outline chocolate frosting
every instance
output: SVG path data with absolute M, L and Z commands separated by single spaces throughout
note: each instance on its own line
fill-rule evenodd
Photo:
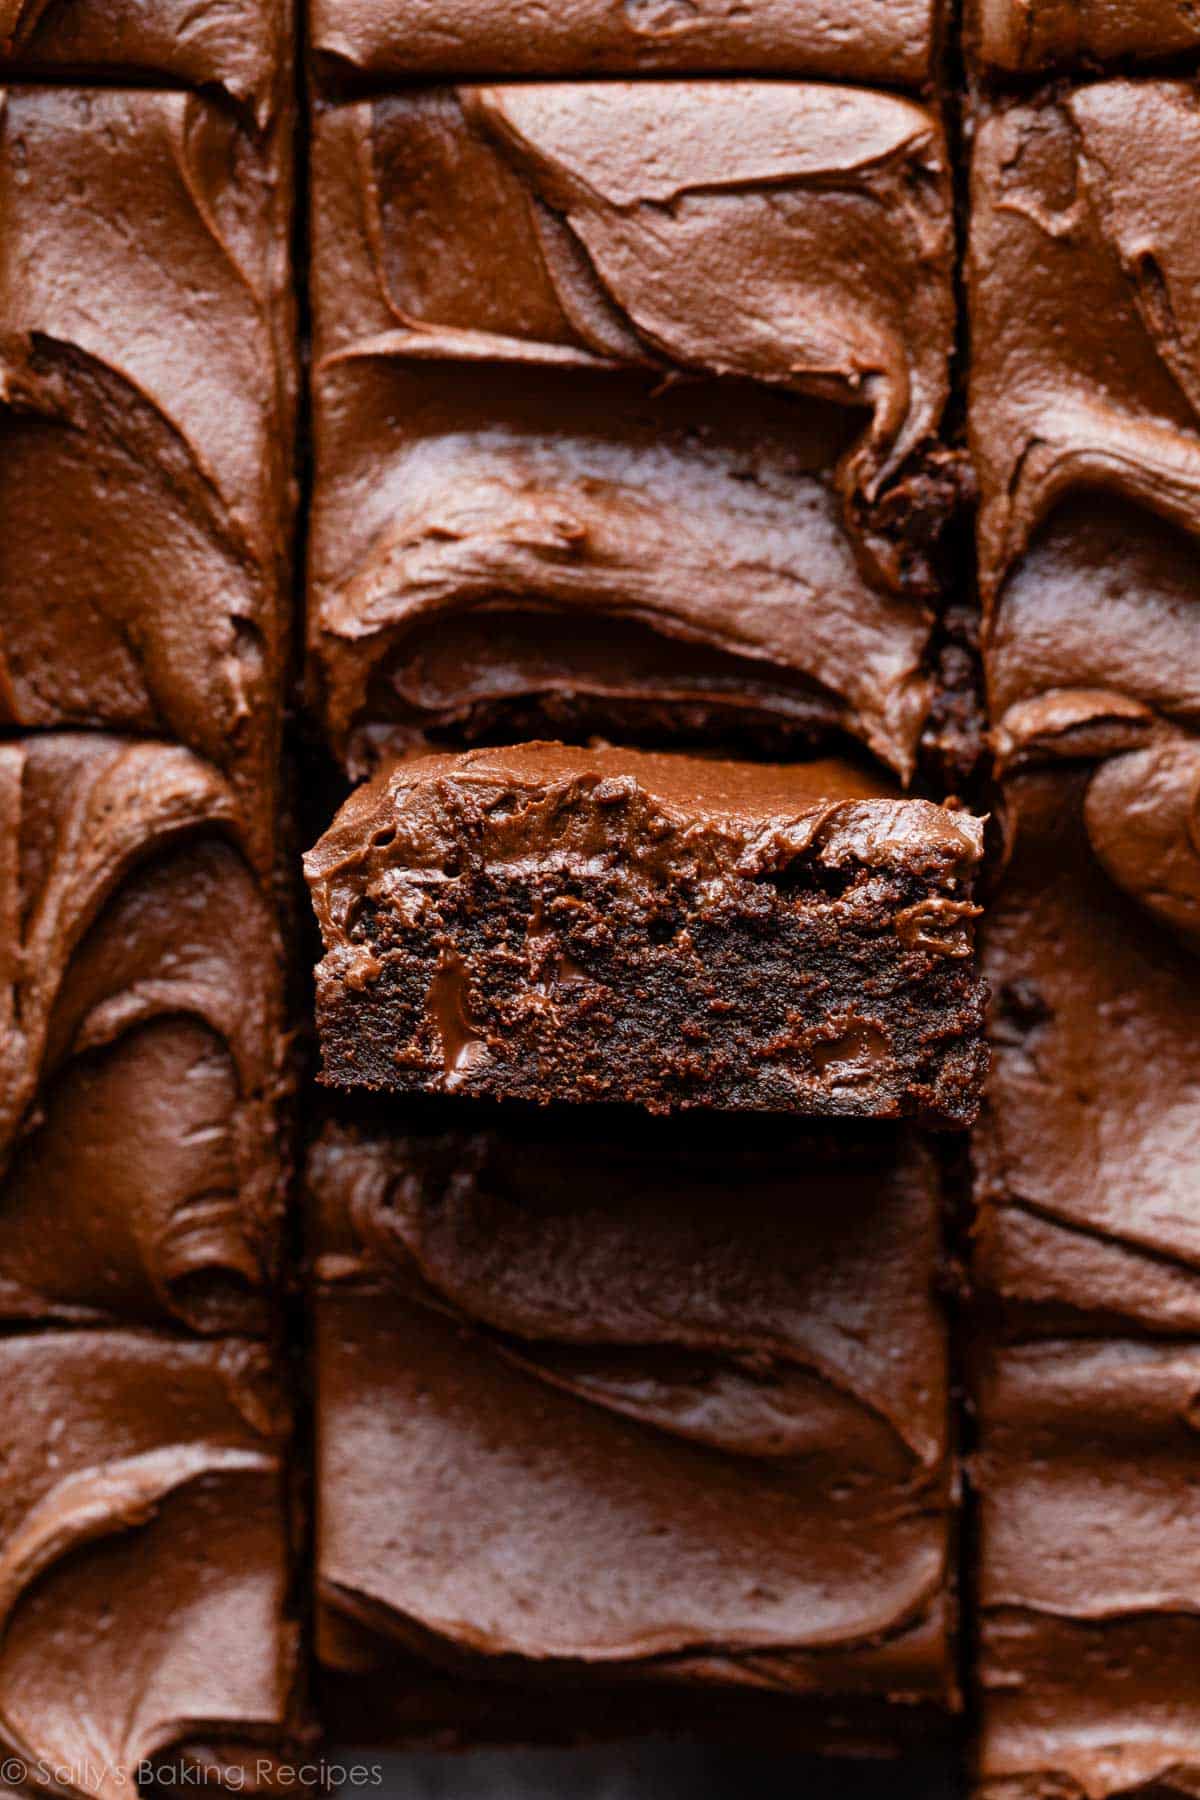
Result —
M 1200 1648 L 1200 1590 L 1195 1553 L 1197 1528 L 1196 1443 L 1200 1353 L 1193 1345 L 1152 1345 L 1119 1340 L 1099 1343 L 1049 1342 L 996 1351 L 980 1371 L 977 1389 L 984 1449 L 976 1461 L 984 1548 L 979 1594 L 982 1611 L 981 1674 L 986 1700 L 980 1771 L 988 1794 L 1095 1797 L 1152 1788 L 1155 1794 L 1193 1794 L 1200 1757 L 1200 1720 L 1192 1674 Z
M 727 1139 L 553 1135 L 532 1139 L 485 1133 L 399 1141 L 328 1130 L 311 1165 L 317 1240 L 320 1653 L 333 1669 L 365 1656 L 383 1670 L 400 1646 L 471 1673 L 538 1678 L 557 1667 L 598 1680 L 624 1674 L 659 1680 L 945 1699 L 946 1409 L 944 1333 L 930 1289 L 938 1250 L 933 1167 L 911 1137 L 858 1137 L 845 1158 L 821 1139 L 733 1151 Z
M 32 88 L 0 94 L 0 522 L 5 554 L 5 606 L 0 631 L 0 725 L 90 725 L 175 737 L 229 773 L 242 799 L 256 860 L 265 868 L 274 854 L 274 796 L 285 634 L 292 383 L 288 281 L 289 195 L 280 145 L 248 135 L 224 107 L 183 94 Z M 86 544 L 88 581 L 80 588 L 80 543 Z
M 1048 728 L 1026 706 L 1050 691 L 1056 719 L 1071 709 L 1103 720 L 1117 695 L 1137 699 L 1180 724 L 1200 725 L 1200 626 L 1194 536 L 1200 526 L 1200 439 L 1197 435 L 1200 260 L 1186 202 L 1200 165 L 1200 115 L 1189 83 L 1113 81 L 1002 109 L 980 126 L 974 163 L 970 267 L 973 352 L 970 405 L 971 443 L 980 481 L 980 578 L 989 625 L 985 646 L 992 713 L 1000 750 L 1007 757 Z
M 333 746 L 360 768 L 379 742 L 468 727 L 474 714 L 535 699 L 592 705 L 592 716 L 700 719 L 849 732 L 907 776 L 929 706 L 928 536 L 954 485 L 937 442 L 953 331 L 951 207 L 942 137 L 930 112 L 898 98 L 830 86 L 730 81 L 553 84 L 435 91 L 331 111 L 317 127 L 314 279 L 317 461 L 310 616 L 315 670 Z
M 984 924 L 983 965 L 996 999 L 989 1101 L 973 1139 L 982 1211 L 976 1278 L 1005 1299 L 1010 1320 L 1028 1310 L 1079 1326 L 1091 1314 L 1136 1321 L 1142 1327 L 1171 1331 L 1200 1330 L 1200 1239 L 1194 1199 L 1200 1175 L 1200 1124 L 1194 1098 L 1200 1075 L 1197 897 L 1200 893 L 1200 742 L 1169 737 L 1101 763 L 1020 775 L 1006 786 L 1012 859 Z
M 562 0 L 551 9 L 530 0 L 514 0 L 504 7 L 473 0 L 317 0 L 313 8 L 313 38 L 322 71 L 336 77 L 488 74 L 574 75 L 654 71 L 767 72 L 828 77 L 886 85 L 921 86 L 930 79 L 940 8 L 931 0 L 743 0 Z
M 1078 69 L 1108 61 L 1163 58 L 1200 47 L 1200 17 L 1189 0 L 969 0 L 967 22 L 968 37 L 978 62 L 1009 73 L 1024 73 L 1059 65 Z
M 56 1793 L 122 1800 L 131 1784 L 121 1773 L 165 1752 L 203 1754 L 212 1772 L 237 1744 L 280 1745 L 288 1728 L 294 1665 L 293 1631 L 284 1614 L 287 1572 L 281 1455 L 288 1431 L 285 1412 L 262 1350 L 235 1339 L 208 1346 L 129 1332 L 63 1332 L 8 1336 L 0 1340 L 0 1458 L 6 1475 L 0 1491 L 0 1752 L 58 1773 Z
M 269 903 L 238 847 L 236 799 L 217 773 L 180 748 L 90 734 L 50 734 L 0 746 L 0 1318 L 166 1319 L 207 1331 L 264 1327 L 267 1285 L 277 1257 L 282 1188 L 278 1104 L 284 1076 L 280 950 Z
M 99 78 L 156 76 L 191 85 L 219 86 L 240 103 L 252 105 L 261 126 L 279 98 L 291 64 L 291 10 L 288 0 L 228 0 L 196 6 L 188 0 L 0 0 L 0 74 L 54 74 Z

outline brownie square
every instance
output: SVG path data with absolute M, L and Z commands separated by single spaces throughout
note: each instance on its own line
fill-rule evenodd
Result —
M 1142 1329 L 1185 1333 L 1200 1331 L 1200 1225 L 1194 1200 L 1200 1184 L 1200 1038 L 1200 860 L 1194 824 L 1200 769 L 1200 740 L 1172 737 L 1096 764 L 1061 765 L 1012 778 L 1005 794 L 1012 854 L 999 889 L 988 905 L 982 940 L 983 969 L 993 994 L 992 1069 L 984 1111 L 973 1139 L 980 1211 L 975 1277 L 1001 1302 L 1008 1329 Z
M 290 198 L 280 147 L 249 134 L 225 107 L 182 93 L 35 88 L 9 90 L 0 109 L 0 539 L 4 547 L 4 607 L 0 627 L 0 724 L 19 727 L 92 726 L 177 739 L 228 773 L 240 797 L 256 861 L 265 869 L 275 853 L 275 799 L 287 621 L 293 367 L 288 243 Z
M 203 1332 L 262 1332 L 270 1321 L 270 1296 L 279 1257 L 283 1185 L 280 1103 L 286 1072 L 280 944 L 269 897 L 249 864 L 232 790 L 213 769 L 179 747 L 89 733 L 45 733 L 0 746 L 0 1321 L 76 1320 L 181 1325 Z
M 931 112 L 900 98 L 812 83 L 649 81 L 424 90 L 325 112 L 315 124 L 313 257 L 315 454 L 309 617 L 312 698 L 335 751 L 357 775 L 386 750 L 600 733 L 652 745 L 683 739 L 790 752 L 832 734 L 862 744 L 907 779 L 930 713 L 937 540 L 957 501 L 957 462 L 938 440 L 953 332 L 951 199 L 942 134 Z
M 532 0 L 514 0 L 503 6 L 475 0 L 313 0 L 312 31 L 319 72 L 336 81 L 386 77 L 492 75 L 578 76 L 662 71 L 790 74 L 849 80 L 884 86 L 922 87 L 932 81 L 941 14 L 938 0 L 751 0 L 620 0 L 565 0 L 551 8 Z
M 980 487 L 979 551 L 988 693 L 997 747 L 1006 760 L 1072 746 L 1081 751 L 1144 735 L 1156 716 L 1194 730 L 1200 725 L 1200 591 L 1195 553 L 1200 517 L 1200 390 L 1193 376 L 1200 352 L 1200 259 L 1189 200 L 1200 193 L 1200 111 L 1192 83 L 1115 81 L 1051 93 L 992 113 L 979 128 L 972 175 L 970 436 Z
M 140 1332 L 97 1330 L 6 1335 L 0 1339 L 0 1539 L 4 1544 L 3 1637 L 0 1641 L 0 1742 L 6 1782 L 25 1764 L 31 1790 L 111 1798 L 154 1783 L 149 1765 L 166 1765 L 168 1786 L 238 1786 L 287 1745 L 294 1723 L 295 1629 L 286 1612 L 289 1575 L 283 1460 L 288 1434 L 288 1416 L 264 1350 L 246 1342 L 190 1343 Z
M 223 0 L 222 5 L 197 7 L 188 0 L 10 0 L 0 17 L 0 79 L 10 75 L 68 78 L 84 83 L 127 79 L 220 88 L 264 126 L 284 98 L 293 62 L 293 14 L 290 0 Z
M 619 1114 L 587 1129 L 558 1117 L 450 1134 L 431 1125 L 403 1138 L 354 1127 L 327 1128 L 311 1160 L 316 1319 L 317 1647 L 322 1708 L 330 1729 L 353 1742 L 561 1741 L 683 1728 L 862 1750 L 937 1732 L 954 1700 L 947 1559 L 950 1512 L 945 1325 L 934 1296 L 939 1240 L 936 1170 L 918 1140 L 885 1128 L 835 1140 L 762 1129 L 744 1146 L 713 1121 L 679 1137 Z
M 700 1107 L 888 1118 L 916 1115 L 934 1126 L 963 1126 L 973 1120 L 986 1067 L 982 989 L 972 965 L 973 877 L 982 853 L 982 821 L 926 801 L 900 799 L 847 765 L 829 762 L 783 766 L 539 744 L 400 762 L 354 793 L 305 863 L 326 952 L 317 972 L 317 1021 L 328 1083 L 398 1092 L 441 1091 L 504 1099 L 629 1102 L 656 1111 Z
M 1081 72 L 1107 64 L 1158 60 L 1200 49 L 1200 19 L 1191 5 L 1175 0 L 967 0 L 965 31 L 974 62 L 982 71 L 1009 76 L 1054 68 Z
M 1196 1415 L 1200 1352 L 1195 1344 L 1056 1340 L 994 1349 L 979 1370 L 977 1393 L 983 1449 L 974 1460 L 981 1500 L 980 1669 L 984 1703 L 978 1790 L 993 1800 L 1019 1800 L 1032 1795 L 1191 1795 L 1200 1772 L 1200 1705 L 1193 1673 L 1200 1650 L 1200 1574 L 1194 1553 L 1200 1517 Z

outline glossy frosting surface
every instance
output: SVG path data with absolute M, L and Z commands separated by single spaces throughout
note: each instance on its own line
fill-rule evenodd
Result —
M 942 1603 L 945 1550 L 945 1344 L 932 1291 L 937 1235 L 932 1167 L 911 1138 L 861 1137 L 843 1165 L 820 1139 L 778 1150 L 767 1141 L 738 1152 L 718 1139 L 682 1152 L 659 1141 L 545 1136 L 536 1140 L 483 1135 L 384 1141 L 327 1131 L 311 1166 L 319 1257 L 319 1566 L 322 1656 L 334 1668 L 353 1652 L 386 1669 L 389 1643 L 465 1663 L 464 1674 L 537 1677 L 549 1660 L 600 1680 L 620 1671 L 655 1680 L 935 1697 L 946 1692 Z
M 207 1331 L 264 1328 L 267 1286 L 276 1267 L 282 1200 L 279 1100 L 284 1083 L 281 957 L 271 909 L 239 846 L 236 799 L 217 773 L 178 747 L 91 734 L 47 733 L 0 746 L 0 1319 L 95 1318 L 180 1323 Z
M 929 702 L 929 537 L 953 500 L 954 472 L 937 442 L 952 334 L 951 213 L 941 132 L 928 110 L 886 95 L 818 84 L 646 81 L 435 90 L 327 112 L 318 126 L 314 269 L 317 462 L 310 617 L 314 683 L 335 750 L 361 768 L 388 738 L 398 746 L 527 704 L 584 707 L 587 719 L 700 736 L 759 725 L 855 736 L 903 776 L 911 773 Z

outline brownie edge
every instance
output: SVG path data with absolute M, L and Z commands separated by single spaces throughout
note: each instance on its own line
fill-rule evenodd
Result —
M 396 763 L 353 795 L 305 864 L 326 952 L 317 972 L 317 1010 L 326 1084 L 397 1091 L 463 1092 L 477 1097 L 634 1103 L 657 1113 L 693 1106 L 825 1116 L 916 1117 L 937 1128 L 965 1126 L 974 1118 L 986 1065 L 983 989 L 973 966 L 971 881 L 982 852 L 982 821 L 921 800 L 902 799 L 847 764 L 758 765 L 542 743 Z

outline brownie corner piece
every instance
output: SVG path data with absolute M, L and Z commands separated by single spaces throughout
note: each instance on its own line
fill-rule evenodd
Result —
M 915 1116 L 939 1128 L 970 1124 L 985 1071 L 983 990 L 972 965 L 972 878 L 982 853 L 982 822 L 922 800 L 900 799 L 844 763 L 758 765 L 542 743 L 397 763 L 354 794 L 305 864 L 326 947 L 316 984 L 325 1078 L 331 1085 L 519 1099 L 622 1102 L 661 1112 L 690 1107 L 880 1118 Z

